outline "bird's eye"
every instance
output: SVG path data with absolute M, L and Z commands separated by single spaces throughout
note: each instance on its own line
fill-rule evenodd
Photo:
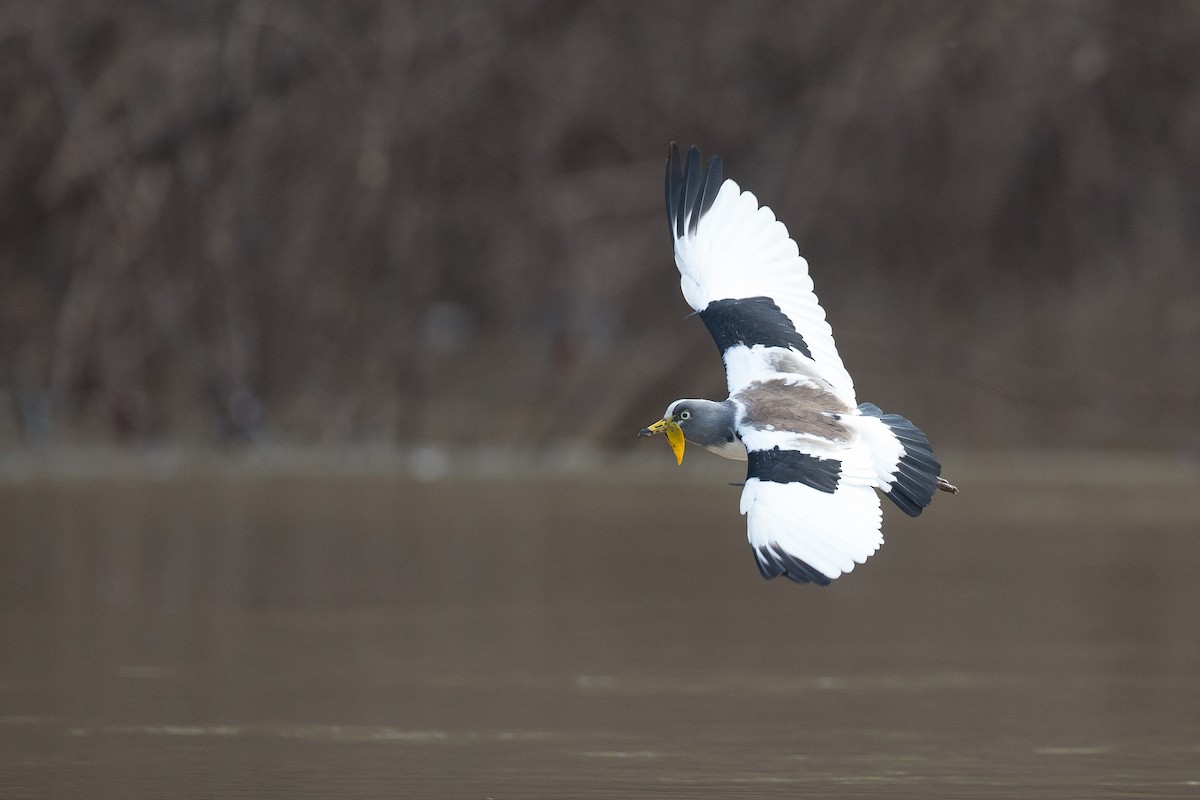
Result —
M 679 417 L 680 420 L 687 420 L 691 418 L 691 411 L 685 410 L 680 412 Z

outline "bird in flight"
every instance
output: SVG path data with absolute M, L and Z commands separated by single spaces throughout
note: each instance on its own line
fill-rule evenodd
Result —
M 939 489 L 956 494 L 958 489 L 941 477 L 941 468 L 924 433 L 902 415 L 885 413 L 870 403 L 857 404 L 853 383 L 836 350 L 830 326 L 814 292 L 806 261 L 773 212 L 732 180 L 722 180 L 722 161 L 714 155 L 702 169 L 699 149 L 690 147 L 685 164 L 675 143 L 671 143 L 665 184 L 668 219 L 683 295 L 712 335 L 725 365 L 729 395 L 726 400 L 680 399 L 669 404 L 662 418 L 640 431 L 639 437 L 664 433 L 680 464 L 687 441 L 730 459 L 748 461 L 740 511 L 747 516 L 749 542 L 761 574 L 768 579 L 782 575 L 796 582 L 826 585 L 870 557 L 882 545 L 880 491 L 909 516 L 918 516 Z

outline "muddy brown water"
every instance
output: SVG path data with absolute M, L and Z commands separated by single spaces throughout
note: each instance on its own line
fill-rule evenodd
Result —
M 746 544 L 735 489 L 726 485 L 587 477 L 543 481 L 462 479 L 420 483 L 394 477 L 183 477 L 166 480 L 19 481 L 0 486 L 0 798 L 689 797 L 1073 798 L 1200 797 L 1200 488 L 1189 480 L 1037 480 L 965 472 L 960 497 L 943 497 L 918 521 L 886 510 L 887 544 L 875 558 L 826 589 L 760 579 Z

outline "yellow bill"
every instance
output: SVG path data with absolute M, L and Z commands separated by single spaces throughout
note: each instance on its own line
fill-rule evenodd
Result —
M 682 463 L 685 445 L 685 438 L 681 428 L 673 419 L 665 418 L 651 424 L 638 433 L 638 437 L 645 437 L 660 433 L 664 433 L 677 459 L 678 464 Z

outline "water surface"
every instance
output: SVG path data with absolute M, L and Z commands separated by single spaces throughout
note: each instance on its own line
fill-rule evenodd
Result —
M 1200 492 L 1187 477 L 967 474 L 960 497 L 941 497 L 919 521 L 886 511 L 887 544 L 876 557 L 827 589 L 760 580 L 748 548 L 733 486 L 612 478 L 411 481 L 392 476 L 286 477 L 199 475 L 162 480 L 9 481 L 0 491 L 0 797 L 192 797 L 723 797 L 1052 798 L 1200 797 Z

